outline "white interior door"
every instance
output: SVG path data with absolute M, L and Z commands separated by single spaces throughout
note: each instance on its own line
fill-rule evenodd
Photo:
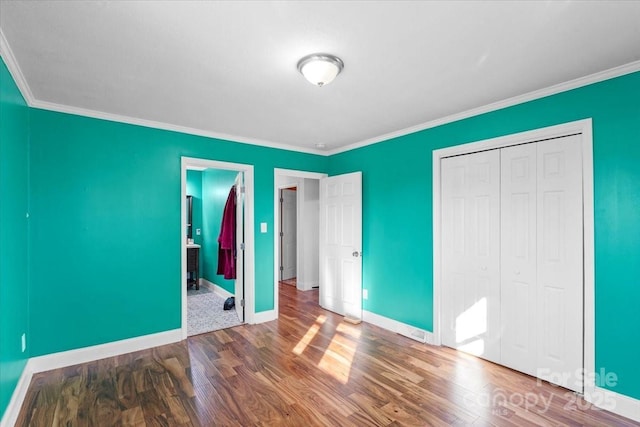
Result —
M 582 164 L 581 135 L 576 135 L 537 143 L 537 170 L 538 178 L 537 207 L 537 259 L 539 316 L 538 329 L 537 365 L 539 369 L 537 376 L 576 391 L 582 391 L 580 371 L 583 366 L 583 266 Z
M 235 297 L 235 306 L 236 312 L 240 321 L 244 322 L 245 315 L 244 310 L 244 223 L 244 187 L 243 172 L 239 172 L 236 177 L 234 184 L 236 191 L 236 262 Z
M 288 280 L 296 277 L 297 273 L 296 269 L 297 239 L 297 191 L 290 189 L 282 189 L 281 194 L 282 203 L 281 212 L 282 219 L 281 226 L 282 226 L 281 233 L 281 263 L 281 280 Z
M 356 172 L 320 179 L 320 305 L 326 309 L 346 316 L 351 319 L 362 320 L 362 172 Z
M 471 353 L 496 362 L 500 360 L 500 289 L 499 220 L 500 158 L 498 149 L 483 152 L 443 159 L 441 164 L 442 208 L 442 272 L 443 294 L 442 319 L 442 340 L 445 345 Z
M 537 176 L 536 163 L 537 155 L 536 144 L 525 144 L 501 149 L 501 312 L 501 321 L 503 332 L 501 339 L 501 363 L 512 368 L 535 376 L 536 360 L 538 309 L 537 297 L 536 222 Z

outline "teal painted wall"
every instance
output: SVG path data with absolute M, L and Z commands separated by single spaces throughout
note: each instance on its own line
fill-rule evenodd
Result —
M 329 162 L 330 175 L 363 170 L 363 283 L 370 293 L 364 309 L 431 331 L 433 327 L 432 202 L 432 150 L 587 118 L 593 118 L 594 159 L 596 296 L 596 366 L 618 374 L 618 384 L 607 388 L 640 399 L 640 371 L 637 367 L 637 356 L 640 352 L 638 302 L 640 298 L 640 220 L 640 73 L 636 73 L 437 127 L 332 156 Z
M 202 172 L 203 206 L 202 214 L 203 216 L 203 234 L 204 278 L 234 294 L 234 289 L 235 281 L 224 279 L 222 275 L 217 275 L 218 253 L 218 238 L 225 204 L 231 187 L 234 183 L 237 172 L 233 171 L 216 169 L 208 169 Z
M 201 245 L 203 244 L 203 234 L 197 235 L 196 230 L 198 229 L 202 230 L 203 224 L 202 211 L 203 213 L 202 186 L 202 171 L 192 170 L 187 170 L 186 194 L 192 196 L 192 238 L 194 239 L 194 243 Z M 199 277 L 202 278 L 204 269 L 203 264 L 203 259 L 202 246 L 199 255 Z
M 32 356 L 36 356 L 93 345 L 174 329 L 180 327 L 180 296 L 182 280 L 180 269 L 181 227 L 180 157 L 186 156 L 254 165 L 255 188 L 256 312 L 273 309 L 273 168 L 282 168 L 324 171 L 328 167 L 326 157 L 236 143 L 36 109 L 31 109 L 31 196 L 32 200 L 31 233 L 32 276 L 30 294 Z M 259 233 L 259 222 L 269 223 L 269 233 Z
M 0 59 L 0 418 L 4 415 L 6 408 L 24 368 L 29 352 L 30 336 L 27 334 L 28 345 L 26 354 L 21 352 L 21 335 L 28 332 L 29 319 L 28 302 L 28 225 L 26 215 L 28 211 L 29 189 L 28 173 L 29 119 L 29 111 L 3 60 Z
M 640 228 L 637 211 L 640 201 L 640 114 L 640 72 L 431 129 L 326 158 L 33 109 L 27 109 L 3 63 L 0 69 L 0 216 L 0 324 L 3 333 L 0 339 L 0 408 L 4 409 L 24 366 L 26 356 L 19 353 L 19 335 L 26 329 L 29 335 L 28 356 L 36 356 L 178 328 L 180 320 L 180 155 L 255 165 L 256 311 L 273 309 L 273 167 L 336 173 L 363 170 L 364 286 L 370 290 L 364 309 L 432 331 L 432 281 L 431 150 L 590 117 L 594 119 L 594 146 L 596 261 L 596 366 L 618 374 L 618 384 L 607 388 L 640 399 L 640 373 L 635 362 L 640 346 L 635 339 L 640 322 L 636 306 L 640 296 L 640 266 L 635 255 L 640 253 Z M 259 222 L 268 222 L 270 233 L 259 234 Z M 32 212 L 29 227 L 23 215 L 27 208 Z

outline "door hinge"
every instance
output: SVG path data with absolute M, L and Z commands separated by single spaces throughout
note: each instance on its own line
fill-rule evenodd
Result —
M 240 193 L 243 194 L 245 193 L 245 186 L 241 186 L 240 189 Z
M 283 204 L 284 200 L 281 196 L 280 201 L 281 204 L 282 202 Z
M 245 250 L 245 243 L 241 243 L 240 245 L 240 249 L 243 250 Z
M 284 267 L 283 269 L 283 266 L 280 266 L 279 269 L 281 271 L 283 271 Z
M 282 231 L 279 233 L 280 237 L 283 237 L 284 235 L 284 234 Z
M 245 301 L 243 298 L 240 302 L 240 306 L 243 307 L 245 306 Z

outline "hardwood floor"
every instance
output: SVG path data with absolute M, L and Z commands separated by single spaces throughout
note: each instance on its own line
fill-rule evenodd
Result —
M 294 278 L 282 280 L 278 283 L 283 284 L 296 287 L 297 285 L 297 279 L 295 276 Z
M 318 291 L 300 292 L 290 286 L 280 284 L 280 319 L 260 325 L 245 325 L 192 337 L 182 342 L 35 375 L 29 388 L 17 426 L 266 426 L 275 425 L 310 426 L 490 425 L 503 426 L 555 425 L 622 426 L 640 425 L 607 412 L 588 408 L 587 403 L 566 390 L 544 383 L 540 384 L 533 378 L 453 350 L 425 345 L 368 324 L 352 325 L 317 305 Z

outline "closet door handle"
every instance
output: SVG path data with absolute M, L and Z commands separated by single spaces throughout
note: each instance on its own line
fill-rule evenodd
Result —
M 357 251 L 354 251 L 352 254 L 353 257 L 358 257 L 362 255 L 362 253 Z

